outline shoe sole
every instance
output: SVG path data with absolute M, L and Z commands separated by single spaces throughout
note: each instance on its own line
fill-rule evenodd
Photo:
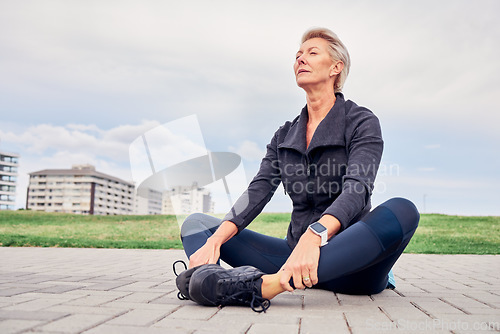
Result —
M 179 290 L 186 298 L 191 299 L 189 291 L 189 285 L 191 278 L 195 271 L 201 267 L 202 266 L 198 266 L 186 270 L 179 274 L 176 279 L 176 285 Z

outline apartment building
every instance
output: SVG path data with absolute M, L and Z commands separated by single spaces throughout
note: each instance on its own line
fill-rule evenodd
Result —
M 190 187 L 176 187 L 163 193 L 162 214 L 184 215 L 197 212 L 204 213 L 213 213 L 214 209 L 214 205 L 209 189 L 201 188 L 195 184 Z
M 47 169 L 30 173 L 29 184 L 27 196 L 27 209 L 39 211 L 97 215 L 107 215 L 132 214 L 134 210 L 134 194 L 135 188 L 133 184 L 113 176 L 96 171 L 95 167 L 91 165 L 75 165 L 70 169 Z
M 0 210 L 13 210 L 15 207 L 16 188 L 17 178 L 17 174 L 19 155 L 0 151 Z
M 163 195 L 162 192 L 147 188 L 139 188 L 136 193 L 135 214 L 142 215 L 158 215 L 162 213 L 162 199 Z

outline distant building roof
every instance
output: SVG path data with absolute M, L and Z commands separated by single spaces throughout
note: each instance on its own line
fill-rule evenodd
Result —
M 74 176 L 78 175 L 85 176 L 93 176 L 110 180 L 122 183 L 129 185 L 134 186 L 134 184 L 116 177 L 96 171 L 94 166 L 90 165 L 73 165 L 71 169 L 46 169 L 30 173 L 28 173 L 30 176 L 35 175 L 53 175 Z
M 9 156 L 18 158 L 20 157 L 19 154 L 15 153 L 8 152 L 2 151 L 0 151 L 0 155 Z

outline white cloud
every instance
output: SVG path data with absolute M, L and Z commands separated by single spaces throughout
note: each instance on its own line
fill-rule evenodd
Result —
M 257 143 L 248 140 L 244 140 L 238 147 L 229 146 L 229 150 L 237 153 L 245 160 L 253 162 L 257 161 L 261 161 L 265 154 L 265 150 L 263 150 Z
M 132 141 L 143 133 L 160 124 L 155 121 L 145 121 L 136 125 L 123 125 L 107 130 L 101 129 L 94 125 L 88 125 L 70 124 L 66 126 L 60 126 L 49 124 L 43 124 L 26 127 L 22 132 L 14 132 L 6 130 L 0 130 L 0 137 L 4 143 L 17 147 L 24 152 L 29 155 L 42 157 L 47 155 L 54 156 L 63 152 L 66 154 L 77 156 L 102 157 L 100 158 L 111 159 L 121 162 L 128 161 L 128 147 Z
M 159 125 L 157 121 L 143 121 L 138 125 L 123 125 L 108 129 L 102 129 L 95 125 L 71 124 L 64 126 L 58 126 L 50 124 L 42 124 L 28 127 L 21 129 L 17 128 L 16 132 L 5 130 L 0 130 L 0 137 L 3 147 L 11 147 L 10 152 L 14 150 L 20 154 L 18 175 L 18 189 L 16 203 L 18 207 L 23 207 L 28 183 L 28 173 L 44 169 L 66 169 L 75 164 L 93 164 L 97 170 L 123 179 L 128 181 L 132 181 L 129 163 L 129 146 L 135 138 L 141 135 L 148 130 Z

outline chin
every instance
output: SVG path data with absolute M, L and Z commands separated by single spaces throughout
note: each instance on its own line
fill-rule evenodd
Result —
M 303 88 L 309 84 L 310 83 L 304 80 L 297 80 L 296 82 L 298 87 Z

